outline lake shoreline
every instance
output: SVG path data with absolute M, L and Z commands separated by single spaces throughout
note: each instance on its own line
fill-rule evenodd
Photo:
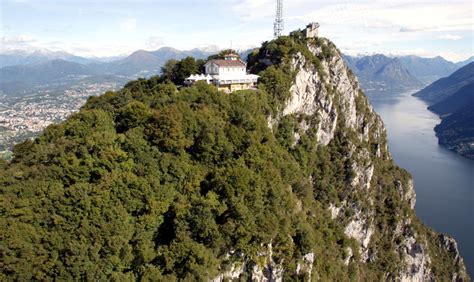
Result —
M 448 143 L 450 142 L 443 142 L 443 141 L 440 137 L 440 132 L 438 132 L 437 128 L 442 125 L 443 119 L 444 118 L 446 118 L 450 116 L 450 114 L 444 114 L 446 115 L 439 114 L 432 110 L 431 108 L 430 101 L 421 97 L 415 95 L 417 92 L 417 90 L 412 90 L 416 92 L 410 95 L 422 101 L 427 104 L 427 105 L 426 109 L 440 118 L 440 121 L 433 129 L 438 140 L 438 144 L 446 149 L 459 155 L 469 160 L 470 160 L 474 161 L 474 155 L 472 155 L 472 149 L 466 150 L 461 150 L 460 146 L 458 146 L 462 143 L 450 144 Z M 468 153 L 471 152 L 471 154 Z
M 403 93 L 371 93 L 367 95 L 376 112 L 381 116 L 387 130 L 389 147 L 396 164 L 410 172 L 413 177 L 417 196 L 416 213 L 425 224 L 438 232 L 450 235 L 456 240 L 470 276 L 474 278 L 474 243 L 471 239 L 474 233 L 474 225 L 468 224 L 474 217 L 474 169 L 474 162 L 439 145 L 438 139 L 433 128 L 441 121 L 440 117 L 427 109 L 428 105 L 425 101 L 411 95 L 413 91 Z

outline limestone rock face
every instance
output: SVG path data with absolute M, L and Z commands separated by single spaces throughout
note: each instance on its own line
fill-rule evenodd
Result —
M 426 253 L 425 248 L 422 244 L 419 244 L 414 236 L 412 236 L 405 239 L 401 245 L 403 246 L 401 252 L 404 254 L 406 266 L 406 270 L 400 274 L 400 281 L 429 281 L 434 279 L 431 274 L 431 271 L 429 267 L 431 260 L 430 256 Z
M 308 49 L 315 56 L 322 59 L 319 67 L 308 61 L 308 57 L 301 53 L 294 55 L 289 66 L 295 75 L 290 91 L 290 96 L 277 115 L 268 117 L 268 124 L 271 129 L 285 116 L 294 116 L 299 123 L 299 132 L 294 133 L 295 145 L 300 139 L 301 135 L 311 131 L 316 137 L 317 146 L 328 146 L 335 138 L 336 133 L 343 128 L 353 133 L 357 142 L 350 143 L 351 138 L 347 137 L 349 145 L 345 156 L 353 175 L 349 185 L 345 188 L 348 192 L 345 198 L 337 202 L 328 203 L 328 212 L 335 221 L 342 222 L 345 234 L 358 243 L 358 255 L 353 248 L 347 247 L 345 252 L 347 256 L 342 261 L 346 266 L 357 259 L 356 263 L 368 264 L 376 260 L 378 256 L 374 235 L 384 233 L 385 239 L 392 242 L 393 252 L 400 262 L 398 274 L 387 273 L 387 280 L 412 281 L 429 281 L 435 279 L 431 267 L 432 259 L 429 254 L 429 243 L 414 227 L 411 218 L 416 201 L 412 179 L 400 177 L 394 181 L 392 195 L 400 200 L 409 211 L 401 210 L 396 223 L 382 227 L 377 226 L 377 197 L 379 190 L 387 188 L 374 181 L 374 175 L 384 173 L 377 167 L 379 163 L 393 163 L 387 145 L 385 128 L 380 117 L 376 114 L 358 85 L 358 81 L 350 72 L 344 62 L 341 55 L 328 40 L 319 39 L 318 44 L 308 43 Z M 272 261 L 270 244 L 263 263 L 246 269 L 253 281 L 281 281 L 284 270 Z M 311 252 L 303 256 L 296 265 L 296 274 L 305 273 L 309 278 L 318 280 L 318 274 L 313 272 L 313 265 L 317 259 L 317 254 Z M 464 269 L 455 241 L 451 238 L 440 235 L 440 244 L 452 254 L 453 261 L 460 269 Z M 329 57 L 322 56 L 323 46 L 334 49 L 335 53 Z M 464 272 L 451 274 L 453 280 L 468 277 Z M 231 272 L 219 277 L 224 278 L 233 278 L 234 266 Z
M 467 271 L 464 264 L 463 259 L 460 255 L 458 248 L 457 243 L 454 239 L 448 236 L 443 234 L 439 234 L 438 237 L 439 242 L 442 247 L 449 252 L 454 261 L 454 263 L 460 271 L 458 273 L 454 273 L 452 279 L 454 281 L 461 281 L 465 280 L 465 277 L 467 277 Z
M 231 264 L 230 268 L 213 279 L 211 280 L 214 282 L 218 282 L 227 281 L 240 278 L 242 274 L 247 273 L 252 281 L 271 282 L 279 282 L 283 281 L 283 276 L 284 268 L 279 264 L 275 263 L 273 259 L 272 245 L 271 243 L 264 247 L 265 251 L 257 254 L 257 255 L 262 263 L 257 264 L 246 259 L 242 262 Z M 311 255 L 304 256 L 310 261 L 306 263 L 302 271 L 311 272 L 312 264 Z M 231 253 L 227 256 L 230 257 Z
M 354 77 L 350 76 L 344 62 L 339 54 L 321 62 L 324 77 L 319 70 L 312 65 L 307 63 L 306 59 L 302 54 L 298 54 L 292 61 L 293 70 L 297 73 L 294 83 L 290 89 L 291 95 L 283 110 L 283 116 L 290 115 L 310 116 L 318 123 L 311 125 L 316 128 L 317 141 L 322 145 L 328 145 L 334 138 L 335 132 L 339 124 L 337 120 L 343 120 L 342 126 L 355 129 L 360 140 L 366 141 L 371 138 L 377 140 L 382 136 L 385 130 L 381 121 L 369 105 L 369 113 L 358 113 L 355 100 L 362 94 Z M 359 208 L 359 203 L 346 201 L 338 207 L 333 205 L 330 207 L 332 215 L 335 219 L 339 214 L 340 209 L 356 211 L 348 221 L 345 230 L 346 235 L 357 240 L 360 244 L 363 261 L 368 260 L 368 248 L 373 231 L 371 213 L 362 213 Z M 374 168 L 370 153 L 366 150 L 358 150 L 353 146 L 348 154 L 352 158 L 363 159 L 363 166 L 353 161 L 352 166 L 355 176 L 352 180 L 352 185 L 346 189 L 370 189 Z M 316 56 L 320 55 L 323 48 L 309 44 L 309 50 Z M 375 136 L 370 136 L 369 127 L 374 128 Z M 301 124 L 300 128 L 309 129 L 308 124 Z M 381 147 L 384 142 L 380 142 Z
M 341 109 L 344 114 L 343 118 L 345 126 L 360 130 L 360 138 L 368 141 L 368 129 L 371 125 L 364 122 L 366 115 L 357 112 L 355 100 L 359 95 L 363 95 L 358 86 L 356 78 L 350 76 L 343 60 L 339 55 L 333 57 L 327 61 L 322 61 L 322 66 L 326 76 L 322 77 L 318 69 L 307 63 L 306 58 L 302 54 L 298 54 L 292 61 L 293 70 L 297 72 L 294 83 L 290 89 L 291 96 L 282 111 L 283 116 L 294 114 L 312 116 L 317 116 L 320 122 L 316 125 L 318 129 L 318 139 L 321 144 L 326 145 L 333 139 L 339 117 L 336 104 L 340 105 Z M 373 113 L 373 109 L 369 105 L 371 117 L 375 119 L 371 123 L 378 123 L 380 132 L 385 132 L 380 118 Z M 322 52 L 321 49 L 310 45 L 309 49 L 316 55 Z M 333 89 L 329 94 L 327 86 Z
M 324 78 L 318 69 L 312 64 L 307 64 L 306 59 L 302 54 L 298 54 L 292 61 L 293 70 L 297 73 L 294 83 L 290 89 L 291 95 L 283 110 L 283 115 L 300 115 L 313 116 L 319 123 L 311 125 L 317 128 L 317 138 L 321 145 L 328 145 L 332 140 L 339 124 L 357 131 L 360 142 L 374 141 L 377 148 L 376 157 L 382 157 L 381 150 L 386 151 L 385 158 L 391 158 L 387 150 L 386 140 L 384 140 L 385 129 L 381 120 L 370 105 L 367 105 L 369 112 L 359 112 L 356 106 L 356 99 L 366 100 L 359 88 L 357 79 L 350 75 L 341 56 L 337 54 L 322 62 L 322 68 L 325 74 Z M 374 214 L 370 208 L 364 212 L 360 211 L 360 202 L 348 200 L 339 205 L 331 204 L 329 208 L 333 218 L 344 217 L 347 223 L 345 230 L 346 235 L 357 240 L 360 245 L 361 257 L 362 261 L 370 261 L 369 247 L 374 229 L 372 218 Z M 402 281 L 423 281 L 432 279 L 430 267 L 430 258 L 426 250 L 426 243 L 418 237 L 417 233 L 411 228 L 409 220 L 404 220 L 399 228 L 410 229 L 410 235 L 402 241 L 396 251 L 404 258 L 405 270 L 399 277 Z M 371 184 L 374 173 L 374 157 L 365 149 L 354 149 L 348 153 L 349 157 L 360 161 L 351 163 L 355 175 L 351 187 L 345 188 L 353 191 L 363 189 L 370 193 L 370 189 L 378 189 Z M 409 204 L 410 208 L 414 209 L 416 201 L 412 180 L 407 183 L 396 181 L 396 187 L 401 199 Z M 451 239 L 444 240 L 446 249 L 450 249 L 456 259 L 460 258 L 455 241 Z M 316 56 L 321 55 L 322 47 L 309 44 L 308 48 Z M 352 210 L 353 215 L 346 218 L 341 211 Z M 301 124 L 302 129 L 308 128 L 308 124 Z M 373 204 L 370 198 L 368 204 Z M 344 123 L 337 123 L 341 119 Z
M 318 123 L 310 125 L 316 128 L 317 139 L 320 145 L 328 145 L 334 138 L 335 133 L 339 126 L 353 129 L 357 134 L 358 139 L 363 142 L 371 141 L 376 149 L 374 157 L 367 148 L 353 148 L 348 154 L 349 159 L 353 160 L 352 167 L 354 174 L 350 187 L 345 188 L 354 191 L 366 191 L 369 196 L 372 190 L 379 188 L 372 185 L 372 178 L 374 174 L 374 163 L 376 158 L 391 159 L 385 138 L 385 128 L 380 118 L 373 110 L 360 90 L 357 79 L 350 74 L 341 56 L 337 54 L 321 62 L 323 73 L 312 65 L 308 64 L 304 56 L 299 53 L 292 61 L 293 70 L 297 73 L 294 83 L 290 89 L 291 95 L 282 112 L 283 116 L 290 115 L 311 116 Z M 359 243 L 360 257 L 363 262 L 370 262 L 376 254 L 368 252 L 374 230 L 374 199 L 368 199 L 369 208 L 361 209 L 361 202 L 351 199 L 347 199 L 338 204 L 330 204 L 329 209 L 332 217 L 346 222 L 345 232 L 348 237 L 353 238 Z M 399 223 L 399 228 L 403 230 L 402 234 L 397 234 L 395 229 L 393 239 L 400 235 L 404 238 L 394 251 L 401 255 L 405 270 L 398 274 L 401 281 L 425 281 L 434 279 L 430 267 L 431 259 L 428 253 L 426 240 L 422 239 L 412 227 L 410 220 L 406 219 Z M 416 200 L 412 179 L 405 183 L 401 179 L 396 181 L 395 186 L 400 197 L 413 210 L 415 206 Z M 462 258 L 460 258 L 456 243 L 453 239 L 446 237 L 440 237 L 445 248 L 451 252 L 456 263 L 462 265 Z M 309 44 L 308 48 L 316 56 L 321 55 L 322 47 Z M 368 111 L 362 112 L 357 109 L 356 103 L 358 99 L 364 101 Z M 304 121 L 299 128 L 310 129 Z M 461 275 L 455 272 L 452 279 L 457 279 Z M 350 216 L 346 216 L 344 211 L 351 211 Z M 323 44 L 329 44 L 326 40 Z M 350 252 L 352 257 L 352 248 Z

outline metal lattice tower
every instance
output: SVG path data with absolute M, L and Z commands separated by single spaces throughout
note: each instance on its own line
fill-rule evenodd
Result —
M 277 0 L 277 4 L 276 17 L 274 25 L 274 37 L 276 38 L 282 35 L 283 29 L 284 31 L 283 12 L 283 0 Z

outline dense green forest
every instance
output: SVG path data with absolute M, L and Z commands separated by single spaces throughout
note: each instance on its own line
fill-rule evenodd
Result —
M 368 200 L 364 194 L 348 190 L 354 175 L 347 154 L 350 146 L 367 147 L 374 156 L 376 150 L 372 143 L 360 141 L 350 129 L 340 126 L 333 141 L 327 146 L 317 145 L 314 129 L 302 134 L 297 142 L 294 138 L 301 117 L 283 116 L 271 129 L 268 125 L 269 116 L 276 118 L 289 93 L 294 74 L 288 66 L 291 56 L 300 51 L 319 69 L 321 62 L 339 52 L 332 45 L 324 46 L 320 58 L 309 52 L 306 39 L 298 32 L 267 43 L 250 55 L 249 64 L 253 72 L 262 75 L 258 91 L 241 91 L 228 95 L 220 92 L 213 86 L 199 83 L 192 87 L 178 89 L 174 83 L 200 68 L 202 63 L 190 58 L 168 64 L 163 76 L 132 81 L 121 90 L 90 98 L 83 108 L 63 123 L 50 126 L 36 139 L 16 145 L 12 162 L 0 161 L 1 213 L 1 280 L 106 280 L 119 281 L 142 280 L 210 280 L 236 263 L 262 264 L 261 252 L 267 251 L 267 245 L 272 243 L 273 261 L 285 267 L 284 280 L 303 279 L 305 274 L 296 275 L 297 264 L 306 253 L 315 252 L 313 275 L 322 280 L 378 280 L 396 276 L 402 258 L 393 251 L 392 230 L 403 213 L 415 217 L 395 189 L 398 179 L 408 179 L 409 175 L 384 158 L 373 159 L 377 167 L 373 182 L 378 188 L 372 193 L 376 203 L 375 223 L 377 227 L 371 248 L 378 255 L 367 264 L 360 261 L 357 242 L 344 234 L 344 222 L 333 220 L 327 208 L 329 204 L 353 197 L 362 203 Z M 443 251 L 439 250 L 439 260 L 433 258 L 436 276 L 448 275 L 452 271 L 450 263 L 442 264 Z M 367 101 L 363 95 L 357 103 L 359 111 L 368 111 Z M 260 63 L 263 55 L 273 61 L 270 67 Z M 421 233 L 434 236 L 412 218 Z M 349 246 L 355 257 L 345 266 Z

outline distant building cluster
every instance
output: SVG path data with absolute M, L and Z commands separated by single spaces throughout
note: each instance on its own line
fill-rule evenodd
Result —
M 12 147 L 14 143 L 22 141 L 23 136 L 30 136 L 38 133 L 51 124 L 60 122 L 64 120 L 83 106 L 88 97 L 101 94 L 108 90 L 117 89 L 119 85 L 112 83 L 87 83 L 74 86 L 59 93 L 55 93 L 50 89 L 36 89 L 34 94 L 12 99 L 5 97 L 0 98 L 0 147 Z

